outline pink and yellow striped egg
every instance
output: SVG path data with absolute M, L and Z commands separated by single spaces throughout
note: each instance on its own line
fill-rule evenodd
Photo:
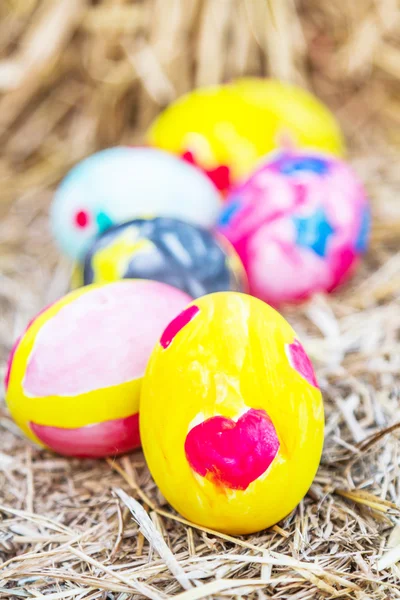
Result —
M 39 313 L 16 342 L 10 356 L 5 381 L 7 405 L 16 423 L 31 440 L 60 454 L 84 457 L 99 457 L 123 453 L 140 446 L 138 419 L 140 388 L 149 356 L 161 333 L 170 320 L 184 308 L 191 299 L 187 294 L 167 284 L 142 280 L 125 280 L 105 285 L 92 285 L 73 291 Z

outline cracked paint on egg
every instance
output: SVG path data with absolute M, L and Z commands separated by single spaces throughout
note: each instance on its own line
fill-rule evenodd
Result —
M 322 398 L 310 360 L 292 328 L 279 313 L 259 299 L 235 292 L 220 292 L 197 299 L 167 329 L 163 337 L 169 342 L 158 344 L 153 351 L 146 371 L 141 396 L 140 433 L 148 466 L 162 493 L 175 509 L 188 519 L 203 526 L 234 534 L 250 533 L 269 527 L 287 515 L 298 503 L 308 490 L 318 467 L 323 445 L 324 412 Z

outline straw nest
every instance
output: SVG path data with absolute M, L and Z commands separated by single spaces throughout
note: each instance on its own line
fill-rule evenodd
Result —
M 316 298 L 302 307 L 284 313 L 297 329 L 315 363 L 326 402 L 326 443 L 321 467 L 309 493 L 297 509 L 275 528 L 239 540 L 187 524 L 174 513 L 156 491 L 140 452 L 113 461 L 70 461 L 32 447 L 20 434 L 2 403 L 0 410 L 0 598 L 64 598 L 126 600 L 134 597 L 165 598 L 177 595 L 183 600 L 216 596 L 301 599 L 327 597 L 387 599 L 400 597 L 399 420 L 400 255 L 399 251 L 400 217 L 396 127 L 399 121 L 400 19 L 398 0 L 302 0 L 143 0 L 139 1 L 109 0 L 3 0 L 0 5 L 0 151 L 0 356 L 2 373 L 12 342 L 32 315 L 67 289 L 70 266 L 59 257 L 48 234 L 47 211 L 53 188 L 72 163 L 101 147 L 139 140 L 142 131 L 162 106 L 189 88 L 226 79 L 239 74 L 270 74 L 311 87 L 334 108 L 348 136 L 353 166 L 365 181 L 372 200 L 374 221 L 371 249 L 355 279 L 338 296 Z

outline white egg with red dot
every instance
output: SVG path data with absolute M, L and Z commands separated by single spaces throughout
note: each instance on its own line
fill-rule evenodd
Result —
M 178 218 L 193 224 L 209 228 L 213 227 L 216 221 L 220 205 L 220 196 L 216 188 L 204 174 L 197 168 L 180 159 L 161 150 L 142 147 L 113 147 L 99 152 L 85 159 L 73 167 L 61 183 L 56 192 L 51 211 L 52 230 L 61 249 L 72 258 L 80 260 L 96 236 L 112 226 L 135 218 L 161 216 Z

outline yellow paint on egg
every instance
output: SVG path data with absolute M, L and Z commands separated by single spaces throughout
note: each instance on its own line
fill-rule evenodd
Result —
M 53 319 L 64 309 L 83 297 L 101 287 L 97 285 L 91 285 L 71 292 L 46 309 L 33 320 L 26 331 L 16 345 L 11 361 L 9 378 L 6 397 L 8 406 L 14 419 L 26 436 L 38 443 L 41 443 L 30 428 L 29 423 L 34 422 L 45 425 L 68 428 L 78 428 L 93 422 L 99 422 L 128 416 L 133 413 L 138 412 L 139 402 L 139 391 L 141 379 L 133 379 L 113 388 L 113 402 L 109 403 L 110 393 L 110 386 L 68 395 L 50 393 L 42 397 L 36 396 L 26 389 L 26 378 L 28 366 L 41 339 L 41 331 L 47 323 L 51 324 Z M 68 348 L 66 343 L 63 351 L 69 355 L 74 349 Z M 41 369 L 41 378 L 45 378 L 44 365 Z M 67 359 L 61 355 L 58 358 L 61 363 Z M 70 377 L 72 378 L 77 375 L 71 370 Z M 63 350 L 62 343 L 60 338 L 60 350 Z M 46 377 L 51 377 L 51 373 L 47 373 Z
M 344 153 L 344 143 L 340 129 L 331 112 L 313 95 L 302 88 L 271 79 L 243 78 L 230 84 L 197 89 L 185 95 L 165 109 L 153 123 L 147 134 L 147 141 L 151 145 L 182 156 L 190 152 L 190 160 L 205 170 L 222 191 L 250 173 L 263 156 L 280 146 L 290 144 L 295 146 L 317 149 L 339 155 Z M 229 169 L 229 184 L 217 168 L 222 166 Z
M 70 286 L 71 290 L 75 290 L 83 286 L 84 284 L 83 269 L 80 263 L 76 262 L 73 266 L 72 270 Z
M 142 390 L 140 427 L 142 443 L 149 468 L 162 493 L 175 509 L 194 523 L 228 533 L 241 534 L 250 533 L 269 527 L 287 515 L 305 495 L 317 470 L 323 445 L 324 412 L 321 394 L 310 362 L 290 325 L 273 309 L 258 299 L 234 292 L 222 292 L 198 298 L 168 326 L 149 361 Z
M 238 79 L 233 85 L 242 96 L 246 102 L 264 112 L 266 119 L 261 123 L 260 136 L 264 136 L 270 141 L 267 152 L 283 145 L 288 137 L 295 147 L 306 148 L 324 151 L 341 157 L 345 152 L 345 143 L 340 127 L 333 114 L 316 96 L 303 88 L 273 79 L 263 79 L 255 77 Z
M 140 446 L 138 417 L 140 390 L 148 358 L 153 347 L 166 324 L 188 304 L 190 297 L 179 290 L 160 282 L 139 280 L 125 280 L 106 285 L 90 285 L 73 291 L 39 313 L 16 342 L 9 358 L 5 381 L 7 405 L 16 423 L 32 441 L 66 455 L 97 457 L 118 454 Z
M 150 250 L 154 247 L 150 240 L 146 239 L 138 239 L 132 227 L 130 228 L 118 236 L 110 243 L 103 248 L 98 250 L 92 257 L 91 266 L 93 270 L 93 280 L 97 283 L 106 283 L 122 279 L 127 271 L 134 252 Z

